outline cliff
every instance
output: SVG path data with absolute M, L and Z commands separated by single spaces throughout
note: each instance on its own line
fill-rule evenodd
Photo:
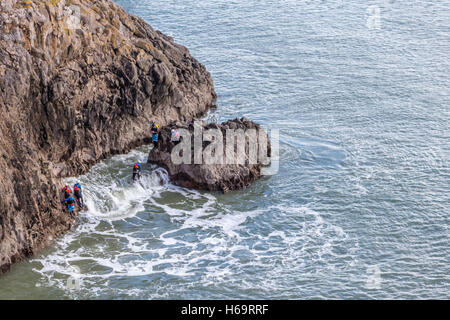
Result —
M 60 208 L 58 191 L 61 186 L 61 178 L 85 173 L 93 164 L 110 155 L 125 152 L 141 144 L 150 142 L 149 121 L 156 121 L 163 126 L 174 120 L 185 121 L 201 116 L 214 104 L 216 96 L 211 78 L 205 67 L 193 58 L 185 47 L 175 43 L 173 39 L 153 29 L 140 18 L 128 14 L 119 6 L 109 0 L 1 0 L 0 5 L 0 240 L 0 273 L 7 271 L 13 263 L 31 255 L 49 244 L 51 240 L 70 229 L 73 222 Z

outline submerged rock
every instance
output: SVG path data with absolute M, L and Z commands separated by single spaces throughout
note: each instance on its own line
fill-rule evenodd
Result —
M 162 167 L 166 169 L 172 182 L 180 186 L 204 190 L 227 192 L 244 188 L 261 177 L 263 166 L 270 164 L 269 159 L 271 150 L 268 135 L 259 125 L 245 118 L 226 121 L 221 124 L 212 123 L 210 124 L 200 121 L 188 124 L 172 123 L 160 131 L 158 146 L 150 151 L 148 162 Z M 172 129 L 180 133 L 182 138 L 181 143 L 172 141 Z
M 68 230 L 74 221 L 61 208 L 59 197 L 61 178 L 86 173 L 94 163 L 110 155 L 124 152 L 150 141 L 149 121 L 156 121 L 163 126 L 173 120 L 186 121 L 203 115 L 214 104 L 216 97 L 211 77 L 203 65 L 194 59 L 185 47 L 175 43 L 173 39 L 153 29 L 140 18 L 128 14 L 119 6 L 108 0 L 32 0 L 0 0 L 0 121 L 0 273 L 7 271 L 11 264 L 33 254 L 50 243 L 52 239 Z

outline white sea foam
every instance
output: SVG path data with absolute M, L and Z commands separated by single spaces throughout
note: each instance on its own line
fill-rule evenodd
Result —
M 290 277 L 296 272 L 307 273 L 308 259 L 320 259 L 323 255 L 331 253 L 335 245 L 348 237 L 343 230 L 326 222 L 319 213 L 305 206 L 295 207 L 281 204 L 242 212 L 220 203 L 214 194 L 190 190 L 170 184 L 166 170 L 152 166 L 144 168 L 142 179 L 136 183 L 131 183 L 129 166 L 123 164 L 145 159 L 145 153 L 136 151 L 131 154 L 113 157 L 108 164 L 102 163 L 94 167 L 90 173 L 78 179 L 67 179 L 70 184 L 79 179 L 84 187 L 84 195 L 89 211 L 80 214 L 76 228 L 58 241 L 53 251 L 45 256 L 34 260 L 42 266 L 34 269 L 43 276 L 40 286 L 51 285 L 73 294 L 66 286 L 68 278 L 80 279 L 91 291 L 87 297 L 106 295 L 105 280 L 112 286 L 116 278 L 156 276 L 191 278 L 200 275 L 205 285 L 213 285 L 219 281 L 234 282 L 233 278 L 250 268 L 270 269 L 269 273 L 277 274 L 278 281 L 261 278 L 259 284 L 283 287 L 283 278 Z M 300 232 L 295 232 L 287 226 L 281 230 L 265 223 L 263 218 L 268 214 L 289 217 L 301 225 Z M 255 224 L 267 230 L 266 236 L 256 231 Z M 163 219 L 159 224 L 152 221 L 159 217 Z M 138 290 L 134 293 L 138 296 L 145 293 Z M 245 281 L 241 286 L 252 286 Z M 151 297 L 162 297 L 155 292 Z

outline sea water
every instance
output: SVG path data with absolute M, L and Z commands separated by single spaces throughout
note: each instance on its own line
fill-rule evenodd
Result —
M 397 299 L 450 298 L 449 236 L 450 190 L 449 154 L 450 38 L 450 3 L 445 1 L 273 0 L 269 1 L 191 0 L 142 1 L 120 0 L 119 4 L 185 46 L 211 72 L 219 98 L 214 116 L 221 120 L 244 116 L 280 132 L 280 166 L 277 174 L 263 178 L 245 190 L 224 194 L 190 190 L 172 185 L 164 169 L 144 164 L 142 181 L 133 185 L 130 181 L 133 162 L 139 160 L 146 163 L 148 146 L 100 162 L 87 175 L 67 180 L 82 182 L 89 210 L 79 216 L 74 229 L 32 259 L 15 265 L 11 271 L 0 278 L 0 298 L 55 299 L 344 299 Z

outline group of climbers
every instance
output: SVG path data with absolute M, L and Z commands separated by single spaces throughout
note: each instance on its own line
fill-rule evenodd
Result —
M 153 122 L 152 121 L 150 130 L 152 135 L 152 140 L 154 148 L 158 148 L 159 132 L 159 125 Z M 141 171 L 142 167 L 140 162 L 139 161 L 134 164 L 133 169 L 133 181 L 137 181 L 135 180 L 141 178 Z M 177 130 L 173 129 L 171 131 L 171 141 L 176 145 L 181 142 L 183 138 Z
M 159 125 L 152 122 L 151 126 L 152 142 L 154 146 L 154 148 L 157 148 L 158 146 L 159 134 Z M 173 129 L 171 129 L 171 141 L 176 145 L 182 141 L 183 140 L 182 137 L 178 131 L 179 130 Z
M 72 191 L 69 185 L 66 184 L 62 190 L 64 193 L 64 200 L 60 202 L 63 203 L 67 206 L 70 215 L 72 216 L 76 203 L 80 208 L 84 208 L 84 203 L 82 193 L 82 189 L 80 183 L 76 183 L 74 186 L 74 191 L 73 193 L 74 197 L 72 197 Z M 159 125 L 153 122 L 150 129 L 152 136 L 152 141 L 154 148 L 158 148 L 159 132 Z M 132 177 L 133 181 L 141 178 L 141 174 L 142 166 L 138 160 L 133 167 L 133 173 Z M 179 132 L 173 129 L 172 130 L 171 141 L 177 144 L 182 140 Z
M 73 217 L 73 213 L 75 208 L 76 203 L 80 208 L 84 208 L 84 203 L 81 184 L 78 181 L 74 186 L 74 191 L 73 193 L 74 197 L 70 194 L 72 194 L 72 190 L 68 184 L 67 184 L 63 187 L 62 192 L 64 192 L 64 199 L 60 202 L 63 203 L 67 206 L 69 214 Z

